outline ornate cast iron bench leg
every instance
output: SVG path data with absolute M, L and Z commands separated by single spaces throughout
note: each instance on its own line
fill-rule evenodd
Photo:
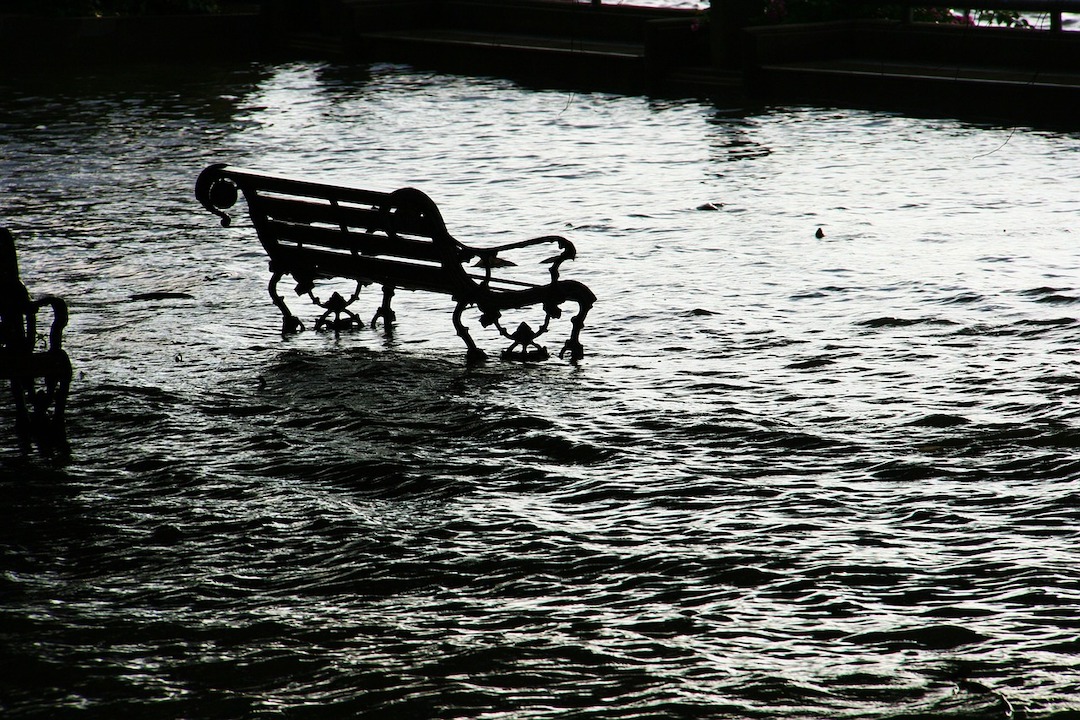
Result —
M 580 333 L 584 325 L 585 318 L 595 302 L 595 297 L 588 289 L 581 286 L 583 292 L 578 293 L 582 296 L 573 298 L 579 305 L 579 312 L 571 319 L 572 331 L 570 337 L 565 343 L 559 355 L 561 359 L 569 352 L 571 364 L 575 364 L 584 357 L 584 350 L 579 338 Z
M 578 337 L 583 326 L 588 309 L 586 309 L 570 320 L 573 328 L 570 338 L 566 340 L 562 349 L 559 355 L 562 359 L 568 352 L 570 355 L 570 363 L 575 364 L 584 357 L 584 349 Z
M 467 354 L 466 359 L 469 364 L 483 362 L 487 359 L 486 353 L 476 345 L 468 330 L 462 322 L 461 317 L 465 309 L 472 304 L 464 301 L 459 301 L 453 314 L 453 322 L 456 332 L 465 342 L 467 346 Z
M 382 285 L 383 297 L 382 303 L 372 318 L 371 323 L 372 328 L 376 327 L 379 317 L 383 318 L 385 327 L 389 330 L 396 319 L 396 315 L 391 307 L 391 301 L 395 293 L 395 287 L 392 285 Z
M 294 334 L 305 329 L 301 320 L 294 315 L 288 307 L 284 299 L 277 291 L 277 286 L 283 274 L 280 271 L 273 274 L 269 283 L 268 290 L 273 303 L 278 307 L 283 316 L 282 335 Z
M 33 424 L 27 406 L 25 397 L 24 382 L 18 379 L 12 379 L 10 383 L 10 389 L 16 412 L 15 423 L 15 432 L 22 453 L 27 453 L 31 452 L 33 433 Z

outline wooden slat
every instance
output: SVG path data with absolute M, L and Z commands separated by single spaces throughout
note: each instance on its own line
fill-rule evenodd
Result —
M 372 230 L 385 229 L 385 215 L 368 207 L 359 207 L 352 205 L 333 204 L 312 199 L 284 198 L 276 196 L 259 196 L 249 204 L 253 212 L 271 219 L 297 223 L 323 223 L 339 226 Z
M 310 272 L 323 278 L 343 277 L 389 285 L 404 289 L 436 291 L 446 294 L 455 292 L 452 282 L 453 276 L 438 266 L 413 263 L 398 260 L 376 257 L 345 255 L 326 250 L 280 246 L 274 260 L 276 269 L 289 273 L 294 268 L 302 272 Z
M 424 218 L 393 212 L 396 207 L 388 194 L 332 186 L 273 179 L 245 190 L 250 210 L 257 215 L 300 222 L 322 222 L 349 227 L 361 227 L 371 230 L 392 228 L 399 234 L 432 238 L 437 233 L 445 232 L 440 223 L 436 224 Z
M 287 196 L 330 199 L 362 205 L 382 205 L 388 202 L 389 194 L 368 190 L 285 178 L 267 174 L 249 172 L 230 167 L 226 174 L 237 181 L 246 196 L 250 197 L 252 192 L 258 194 L 271 192 Z
M 406 238 L 393 239 L 383 235 L 361 232 L 346 232 L 339 229 L 325 226 L 295 224 L 276 221 L 268 221 L 264 231 L 271 244 L 285 242 L 314 248 L 323 247 L 339 251 L 343 254 L 355 252 L 362 255 L 375 255 L 402 258 L 433 263 L 441 263 L 441 256 L 433 243 L 429 241 Z

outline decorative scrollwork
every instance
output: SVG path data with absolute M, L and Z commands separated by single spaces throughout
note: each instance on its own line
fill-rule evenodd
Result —
M 539 345 L 536 340 L 548 331 L 552 314 L 547 312 L 541 325 L 535 331 L 527 322 L 521 322 L 513 333 L 508 332 L 496 318 L 492 322 L 503 337 L 512 340 L 512 344 L 501 352 L 501 357 L 505 360 L 513 360 L 531 362 L 542 361 L 548 359 L 549 355 L 546 347 Z
M 323 302 L 310 291 L 307 293 L 314 304 L 325 309 L 314 325 L 315 330 L 320 330 L 325 328 L 332 329 L 337 336 L 343 330 L 350 330 L 354 328 L 363 328 L 364 324 L 360 317 L 348 309 L 358 298 L 364 283 L 358 280 L 355 290 L 347 300 L 335 290 L 328 300 Z M 334 316 L 333 320 L 328 319 L 332 315 Z M 342 315 L 346 316 L 343 320 Z
M 222 164 L 216 164 L 209 167 L 201 173 L 196 183 L 196 197 L 205 208 L 220 218 L 220 222 L 223 227 L 230 227 L 232 218 L 224 211 L 234 206 L 239 196 L 239 190 L 233 179 L 222 177 L 221 172 L 226 166 Z
M 502 352 L 501 357 L 505 360 L 534 361 L 542 361 L 548 359 L 549 355 L 546 348 L 536 343 L 536 338 L 546 331 L 547 321 L 546 319 L 544 325 L 540 331 L 534 331 L 526 322 L 521 322 L 516 330 L 508 335 L 504 331 L 503 334 L 514 340 L 512 344 Z

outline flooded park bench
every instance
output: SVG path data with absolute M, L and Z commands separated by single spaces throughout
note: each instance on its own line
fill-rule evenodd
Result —
M 586 315 L 597 298 L 582 282 L 559 279 L 561 264 L 577 256 L 572 242 L 560 236 L 545 236 L 484 248 L 466 245 L 451 236 L 435 203 L 421 191 L 408 187 L 388 193 L 280 177 L 215 163 L 201 173 L 196 184 L 196 198 L 227 227 L 232 223 L 227 211 L 243 193 L 252 223 L 270 260 L 269 295 L 283 315 L 283 335 L 305 329 L 276 288 L 285 273 L 294 278 L 298 297 L 305 294 L 323 311 L 314 328 L 338 331 L 364 325 L 350 308 L 366 285 L 380 284 L 383 298 L 370 323 L 375 327 L 381 317 L 388 330 L 396 318 L 390 302 L 397 289 L 428 291 L 449 295 L 455 304 L 452 317 L 455 331 L 465 341 L 469 362 L 486 359 L 461 320 L 465 309 L 476 307 L 482 327 L 492 326 L 513 343 L 501 353 L 504 359 L 544 360 L 549 354 L 536 340 L 547 331 L 551 320 L 562 317 L 561 305 L 569 300 L 577 304 L 577 314 L 570 320 L 572 330 L 559 354 L 575 363 L 584 356 L 579 337 Z M 533 283 L 507 277 L 500 272 L 516 265 L 504 257 L 509 251 L 554 244 L 558 253 L 545 259 L 551 279 Z M 512 332 L 502 326 L 502 312 L 539 306 L 545 317 L 536 329 L 522 321 Z M 316 282 L 338 278 L 357 283 L 348 299 L 335 290 L 325 302 L 315 295 Z
M 34 442 L 42 453 L 67 449 L 64 411 L 72 375 L 72 367 L 68 356 L 62 347 L 62 334 L 68 320 L 67 305 L 61 297 L 45 296 L 33 301 L 20 278 L 14 238 L 7 229 L 0 228 L 0 377 L 9 381 L 15 408 L 15 430 L 22 449 L 28 452 Z M 46 306 L 51 309 L 52 317 L 48 336 L 38 336 L 38 315 Z

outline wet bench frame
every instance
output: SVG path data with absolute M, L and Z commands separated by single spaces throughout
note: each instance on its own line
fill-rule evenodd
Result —
M 7 380 L 15 407 L 15 430 L 22 450 L 28 453 L 35 442 L 41 454 L 68 453 L 68 445 L 65 423 L 65 409 L 73 372 L 70 360 L 62 345 L 62 334 L 68 322 L 68 306 L 61 297 L 48 296 L 32 299 L 20 277 L 14 237 L 6 228 L 0 228 L 0 379 Z M 48 335 L 39 334 L 38 316 L 46 307 L 52 312 Z
M 560 236 L 543 236 L 488 248 L 468 246 L 451 236 L 435 203 L 421 191 L 408 187 L 387 193 L 283 177 L 215 163 L 202 171 L 196 183 L 196 198 L 227 227 L 232 223 L 228 211 L 243 194 L 251 221 L 270 260 L 269 296 L 283 314 L 283 335 L 306 329 L 277 291 L 278 282 L 288 273 L 296 282 L 296 295 L 306 295 L 324 311 L 314 326 L 339 331 L 364 324 L 350 309 L 364 286 L 381 284 L 383 301 L 370 321 L 374 327 L 381 317 L 388 330 L 396 319 L 390 303 L 397 289 L 428 291 L 449 295 L 454 300 L 453 325 L 466 346 L 469 362 L 485 360 L 487 354 L 476 345 L 461 317 L 469 306 L 478 309 L 482 327 L 492 326 L 513 343 L 501 353 L 504 359 L 542 360 L 548 357 L 547 350 L 535 341 L 547 331 L 551 320 L 562 316 L 561 304 L 573 300 L 579 309 L 570 321 L 572 330 L 559 354 L 576 364 L 584 355 L 579 337 L 584 321 L 596 298 L 589 288 L 577 281 L 560 279 L 560 265 L 577 257 L 573 243 Z M 500 254 L 539 244 L 553 244 L 559 252 L 543 262 L 549 263 L 549 281 L 530 283 L 500 277 L 492 270 L 512 264 Z M 537 330 L 523 322 L 511 333 L 500 322 L 503 311 L 540 305 L 545 315 Z M 313 294 L 318 280 L 349 278 L 358 284 L 350 299 L 335 292 L 325 302 Z

